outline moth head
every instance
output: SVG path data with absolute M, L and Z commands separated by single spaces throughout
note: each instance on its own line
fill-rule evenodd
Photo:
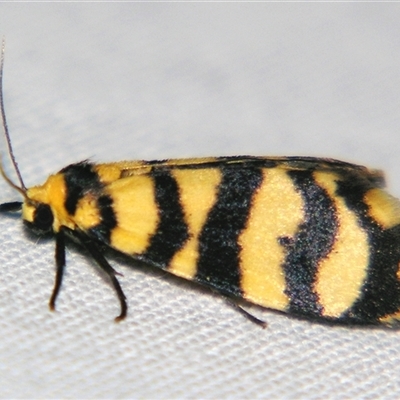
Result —
M 50 175 L 43 185 L 36 186 L 29 188 L 25 191 L 24 200 L 22 207 L 22 217 L 25 224 L 34 231 L 40 233 L 58 232 L 61 225 L 70 225 L 70 219 L 65 207 L 65 195 L 66 191 L 64 178 L 62 174 Z
M 5 203 L 0 205 L 0 212 L 5 212 L 22 211 L 22 218 L 25 224 L 36 233 L 41 234 L 45 234 L 58 231 L 61 225 L 60 218 L 55 217 L 65 214 L 63 212 L 64 191 L 63 180 L 61 174 L 51 175 L 43 185 L 33 187 L 29 188 L 21 187 L 12 182 L 10 178 L 5 173 L 0 160 L 0 171 L 7 183 L 16 190 L 23 196 L 23 202 L 17 202 Z
M 53 230 L 54 217 L 53 212 L 49 204 L 37 202 L 32 201 L 26 198 L 22 206 L 22 214 L 24 223 L 32 230 L 36 233 L 40 234 L 44 234 L 52 232 Z
M 50 205 L 43 201 L 35 200 L 29 196 L 31 189 L 34 193 L 37 192 L 36 188 L 29 189 L 21 188 L 13 183 L 5 174 L 0 163 L 0 171 L 5 179 L 11 186 L 22 194 L 24 201 L 22 202 L 18 201 L 0 204 L 0 212 L 9 213 L 23 210 L 22 211 L 22 216 L 24 223 L 34 231 L 40 234 L 48 233 L 53 231 L 54 215 Z

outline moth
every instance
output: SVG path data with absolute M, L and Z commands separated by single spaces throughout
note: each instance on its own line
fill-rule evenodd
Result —
M 27 227 L 40 234 L 52 233 L 55 239 L 56 277 L 49 308 L 54 309 L 65 269 L 65 245 L 70 238 L 80 243 L 108 276 L 119 298 L 121 312 L 115 320 L 122 320 L 127 315 L 127 302 L 117 277 L 117 273 L 104 256 L 102 248 L 106 245 L 119 252 L 188 280 L 200 283 L 230 298 L 239 298 L 264 307 L 319 321 L 329 321 L 350 324 L 393 324 L 400 319 L 400 202 L 385 191 L 383 174 L 379 171 L 332 159 L 305 157 L 221 157 L 147 161 L 129 161 L 101 164 L 84 161 L 67 166 L 51 176 L 41 185 L 26 188 L 13 153 L 5 116 L 2 85 L 4 50 L 3 46 L 0 83 L 2 117 L 11 159 L 19 180 L 17 185 L 1 170 L 4 179 L 22 196 L 22 200 L 0 204 L 0 213 L 22 212 L 22 219 Z M 254 322 L 264 323 L 247 313 Z

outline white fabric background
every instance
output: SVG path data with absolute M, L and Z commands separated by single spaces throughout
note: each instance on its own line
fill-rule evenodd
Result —
M 400 125 L 400 5 L 391 3 L 202 3 L 0 3 L 0 32 L 6 36 L 5 96 L 8 122 L 21 171 L 28 186 L 40 183 L 49 175 L 70 163 L 90 157 L 99 161 L 216 155 L 309 155 L 333 157 L 384 169 L 388 174 L 392 193 L 400 197 L 399 129 Z M 128 320 L 116 325 L 113 321 L 119 310 L 115 294 L 79 249 L 69 248 L 67 271 L 56 314 L 49 312 L 47 304 L 54 280 L 54 243 L 26 236 L 18 218 L 0 218 L 0 398 L 202 398 L 206 399 L 303 398 L 398 398 L 400 394 L 400 335 L 392 331 L 323 326 L 254 308 L 254 312 L 270 322 L 266 331 L 248 321 L 216 295 L 152 269 L 135 268 L 121 259 L 110 260 L 124 276 L 121 281 L 130 305 Z M 11 201 L 20 197 L 4 183 L 0 184 L 0 202 Z

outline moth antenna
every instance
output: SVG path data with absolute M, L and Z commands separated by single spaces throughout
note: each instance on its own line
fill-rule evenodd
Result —
M 24 188 L 20 187 L 13 182 L 6 174 L 3 167 L 3 164 L 1 154 L 0 157 L 0 173 L 8 184 L 13 188 L 19 192 L 25 199 L 27 199 L 26 188 Z
M 6 118 L 4 105 L 3 92 L 3 72 L 4 66 L 5 44 L 5 39 L 3 36 L 2 43 L 1 53 L 0 76 L 0 103 L 3 126 L 4 131 L 8 148 L 8 152 L 20 183 L 20 187 L 13 183 L 6 175 L 4 171 L 2 163 L 0 167 L 1 173 L 6 180 L 12 187 L 16 189 L 26 197 L 26 187 L 23 181 L 22 176 L 18 167 L 14 154 L 9 133 Z

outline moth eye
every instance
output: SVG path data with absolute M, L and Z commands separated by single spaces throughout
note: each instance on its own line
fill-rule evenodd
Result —
M 45 204 L 40 204 L 36 209 L 33 223 L 34 227 L 42 231 L 50 231 L 54 220 L 53 214 L 49 205 Z

